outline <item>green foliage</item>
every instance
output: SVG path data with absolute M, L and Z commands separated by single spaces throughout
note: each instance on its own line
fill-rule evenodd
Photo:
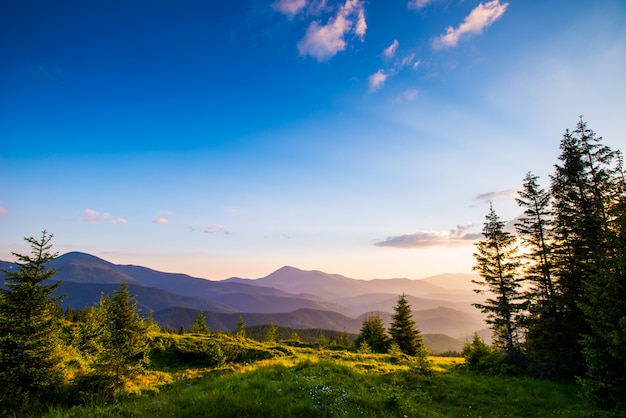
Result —
M 496 366 L 498 359 L 497 353 L 479 337 L 477 333 L 475 333 L 471 342 L 466 342 L 463 347 L 462 354 L 465 360 L 465 366 L 469 369 L 475 371 L 484 371 L 492 369 Z
M 149 349 L 148 325 L 146 319 L 140 316 L 137 310 L 137 302 L 129 293 L 127 283 L 122 283 L 119 289 L 115 290 L 113 295 L 106 297 L 102 297 L 98 307 L 93 309 L 90 320 L 82 324 L 85 329 L 84 333 L 93 333 L 88 347 L 92 348 L 94 357 L 93 372 L 85 378 L 90 381 L 91 389 L 106 397 L 114 394 L 123 388 L 125 384 L 144 371 L 149 361 L 147 356 Z
M 236 332 L 236 336 L 240 337 L 241 338 L 245 338 L 246 336 L 246 325 L 244 320 L 241 314 L 238 318 Z
M 30 255 L 13 254 L 17 259 L 17 270 L 4 270 L 6 288 L 0 288 L 0 416 L 9 408 L 18 410 L 28 406 L 34 399 L 50 397 L 57 391 L 61 378 L 60 327 L 56 304 L 58 298 L 53 298 L 53 293 L 59 286 L 61 282 L 51 283 L 56 271 L 46 265 L 58 255 L 50 252 L 52 235 L 43 230 L 40 240 L 32 237 L 24 239 L 32 246 Z
M 29 415 L 35 417 L 179 416 L 197 416 L 228 417 L 236 416 L 307 417 L 361 416 L 368 417 L 448 417 L 465 416 L 504 417 L 566 416 L 579 417 L 599 416 L 598 412 L 581 398 L 579 388 L 569 383 L 553 382 L 524 377 L 482 375 L 453 367 L 456 362 L 449 359 L 436 360 L 441 371 L 431 374 L 423 374 L 409 364 L 389 362 L 389 354 L 372 354 L 366 355 L 344 351 L 319 351 L 308 348 L 292 349 L 289 354 L 250 364 L 214 369 L 181 369 L 186 366 L 182 362 L 175 378 L 152 395 L 118 399 L 114 402 L 95 401 L 88 405 L 69 408 L 43 406 Z M 212 340 L 224 348 L 231 344 L 266 346 L 251 340 L 244 341 L 226 336 L 179 336 L 175 334 L 162 334 L 154 340 L 155 345 L 163 346 L 182 343 L 193 345 L 197 342 Z M 153 366 L 161 363 L 155 359 Z
M 505 223 L 500 220 L 494 209 L 490 207 L 482 232 L 484 239 L 476 243 L 477 251 L 474 255 L 476 262 L 474 270 L 478 272 L 482 279 L 472 281 L 482 287 L 474 291 L 478 293 L 484 293 L 485 289 L 494 295 L 483 303 L 472 304 L 487 315 L 487 323 L 491 325 L 493 332 L 495 344 L 505 350 L 508 356 L 512 358 L 518 351 L 520 347 L 518 336 L 521 326 L 521 315 L 526 307 L 527 303 L 520 289 L 522 280 L 517 274 L 520 263 L 517 253 L 516 238 L 504 229 Z
M 396 344 L 404 354 L 425 358 L 428 354 L 428 350 L 424 346 L 423 338 L 412 317 L 411 307 L 406 299 L 406 295 L 402 294 L 398 299 L 396 306 L 394 308 L 395 313 L 392 317 L 392 322 L 389 329 L 389 333 L 391 336 L 391 341 Z
M 386 333 L 385 328 L 379 313 L 374 313 L 365 318 L 359 334 L 355 341 L 355 345 L 365 351 L 370 350 L 377 353 L 382 353 L 386 352 L 388 348 L 389 338 Z M 367 347 L 363 347 L 365 343 Z
M 210 331 L 208 325 L 207 325 L 205 316 L 203 312 L 204 311 L 199 311 L 198 315 L 195 320 L 190 329 L 189 332 L 193 333 L 208 334 Z
M 266 333 L 264 341 L 269 343 L 273 343 L 276 342 L 277 338 L 277 334 L 278 328 L 274 323 L 270 323 Z

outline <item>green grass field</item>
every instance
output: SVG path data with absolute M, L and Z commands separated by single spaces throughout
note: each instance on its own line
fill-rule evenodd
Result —
M 463 370 L 461 358 L 430 357 L 428 367 L 409 358 L 382 354 L 366 354 L 345 350 L 262 343 L 246 339 L 240 340 L 227 336 L 192 336 L 164 335 L 158 343 L 161 349 L 154 352 L 150 370 L 128 383 L 125 393 L 113 399 L 86 398 L 83 404 L 70 407 L 38 405 L 28 416 L 67 417 L 347 417 L 579 417 L 605 416 L 582 399 L 579 388 L 573 383 L 555 382 L 516 376 L 486 376 Z M 215 344 L 219 341 L 220 347 L 216 356 Z

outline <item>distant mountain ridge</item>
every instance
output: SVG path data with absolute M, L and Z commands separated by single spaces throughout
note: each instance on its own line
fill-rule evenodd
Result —
M 422 333 L 439 333 L 455 337 L 466 336 L 485 327 L 481 315 L 471 304 L 481 299 L 468 288 L 472 275 L 442 275 L 420 280 L 394 279 L 358 280 L 319 271 L 306 271 L 286 266 L 262 278 L 254 279 L 232 278 L 221 281 L 214 281 L 181 274 L 161 272 L 135 265 L 117 265 L 86 253 L 70 252 L 57 257 L 50 265 L 58 271 L 56 278 L 63 281 L 58 294 L 67 294 L 62 304 L 76 309 L 96 303 L 102 293 L 109 294 L 123 282 L 127 282 L 131 293 L 137 295 L 138 304 L 145 314 L 150 311 L 161 324 L 173 328 L 190 325 L 200 309 L 204 312 L 210 327 L 215 330 L 233 330 L 238 316 L 243 315 L 249 325 L 273 322 L 278 325 L 295 328 L 322 328 L 358 332 L 364 318 L 373 311 L 379 311 L 387 324 L 399 294 L 405 293 L 414 311 L 414 317 Z M 0 261 L 0 268 L 9 270 L 15 267 L 12 263 Z

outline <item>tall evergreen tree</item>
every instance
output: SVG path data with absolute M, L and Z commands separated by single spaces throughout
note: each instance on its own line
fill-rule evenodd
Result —
M 30 237 L 25 239 L 31 246 L 30 255 L 12 254 L 17 258 L 16 269 L 3 270 L 6 288 L 0 288 L 0 397 L 3 405 L 16 406 L 31 397 L 40 397 L 53 393 L 60 378 L 59 333 L 60 327 L 56 313 L 56 303 L 60 298 L 52 296 L 62 282 L 51 282 L 57 271 L 47 266 L 58 254 L 51 252 L 53 235 L 44 230 L 40 239 Z M 0 407 L 1 416 L 4 407 Z
M 109 389 L 115 390 L 123 385 L 130 379 L 143 371 L 148 362 L 147 354 L 149 347 L 149 340 L 146 332 L 148 327 L 145 319 L 138 314 L 136 297 L 130 295 L 127 283 L 123 282 L 118 290 L 114 290 L 114 294 L 106 298 L 103 305 L 105 321 L 101 335 L 103 348 L 99 360 L 99 368 L 102 375 L 111 379 L 112 385 Z
M 191 333 L 195 333 L 208 334 L 210 331 L 208 326 L 206 323 L 206 318 L 202 310 L 200 310 L 190 330 Z
M 585 373 L 580 379 L 586 394 L 597 404 L 604 407 L 626 404 L 626 355 L 623 348 L 626 343 L 626 253 L 623 175 L 620 155 L 601 143 L 602 138 L 597 136 L 581 118 L 575 130 L 571 133 L 567 131 L 561 142 L 561 164 L 557 166 L 552 180 L 552 191 L 555 202 L 555 228 L 558 234 L 560 264 L 558 274 L 563 289 L 564 303 L 572 327 L 568 341 L 576 350 L 576 372 L 580 372 L 584 364 Z
M 381 353 L 386 352 L 388 348 L 389 338 L 387 334 L 382 320 L 379 313 L 373 313 L 365 318 L 361 328 L 360 332 L 355 341 L 355 346 L 360 347 L 364 342 L 371 351 Z
M 482 233 L 485 239 L 476 243 L 477 251 L 474 255 L 476 262 L 474 269 L 483 279 L 472 281 L 485 289 L 476 289 L 476 293 L 490 292 L 493 298 L 489 298 L 483 303 L 472 304 L 487 315 L 487 323 L 491 325 L 493 331 L 495 344 L 505 350 L 510 361 L 514 359 L 520 348 L 518 333 L 520 326 L 521 315 L 526 306 L 526 301 L 520 290 L 522 279 L 518 275 L 520 261 L 517 254 L 516 238 L 504 229 L 505 223 L 501 221 L 491 205 Z
M 526 341 L 527 354 L 535 373 L 544 376 L 556 376 L 561 375 L 559 358 L 561 353 L 562 322 L 557 302 L 558 297 L 554 277 L 552 222 L 551 194 L 539 186 L 538 177 L 529 172 L 524 178 L 523 189 L 518 192 L 517 204 L 524 209 L 524 213 L 515 225 L 518 234 L 526 250 L 523 257 L 525 261 L 523 268 L 525 282 L 529 284 L 526 296 L 528 303 L 528 315 L 525 319 L 525 326 L 527 330 Z
M 423 338 L 414 321 L 412 315 L 411 307 L 406 298 L 405 293 L 399 296 L 396 306 L 394 308 L 395 313 L 392 317 L 392 322 L 389 329 L 389 333 L 391 337 L 391 341 L 397 344 L 404 354 L 413 356 L 426 357 L 428 352 L 424 345 Z
M 610 233 L 610 205 L 614 174 L 609 165 L 615 154 L 607 147 L 602 145 L 600 141 L 581 118 L 574 132 L 566 131 L 560 143 L 561 153 L 559 157 L 560 163 L 555 166 L 555 172 L 551 179 L 551 191 L 554 211 L 553 228 L 555 240 L 554 254 L 555 264 L 555 273 L 561 313 L 561 333 L 560 338 L 561 348 L 559 355 L 560 364 L 569 375 L 579 375 L 584 372 L 584 361 L 581 336 L 593 333 L 583 310 L 590 300 L 589 289 L 606 270 L 607 254 L 607 238 Z

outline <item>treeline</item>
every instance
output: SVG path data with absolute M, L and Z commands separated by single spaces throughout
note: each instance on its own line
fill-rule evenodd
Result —
M 509 365 L 541 377 L 576 377 L 588 398 L 602 408 L 626 406 L 626 188 L 622 154 L 607 147 L 581 118 L 574 131 L 566 131 L 560 143 L 560 154 L 547 189 L 540 186 L 538 176 L 529 172 L 525 177 L 516 202 L 525 211 L 515 224 L 516 234 L 508 232 L 492 206 L 487 214 L 482 233 L 484 238 L 477 245 L 475 270 L 481 277 L 478 292 L 489 291 L 486 302 L 474 305 L 488 316 L 487 322 L 493 330 L 495 347 L 504 353 L 504 361 Z M 475 338 L 473 355 L 481 352 L 490 355 Z

